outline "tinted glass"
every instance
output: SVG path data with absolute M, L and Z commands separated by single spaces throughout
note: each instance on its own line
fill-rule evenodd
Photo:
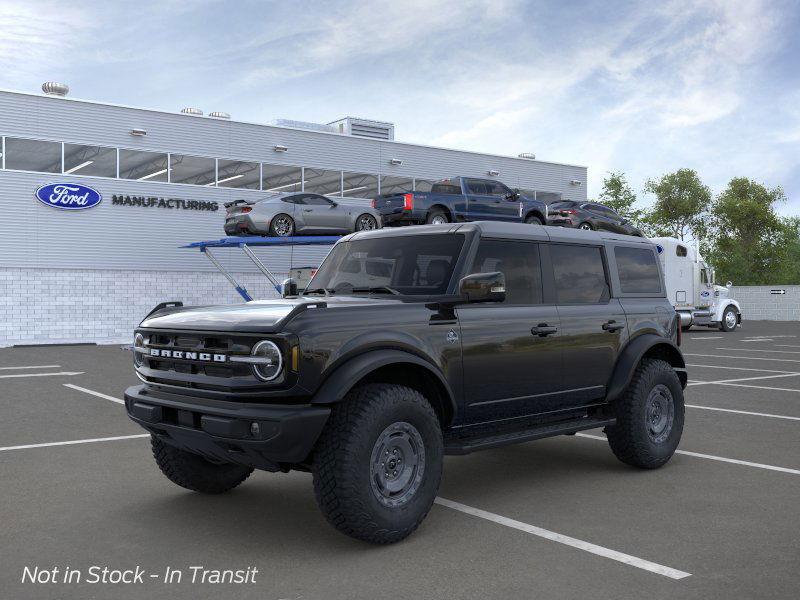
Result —
M 300 192 L 302 189 L 302 169 L 298 167 L 279 165 L 265 164 L 262 164 L 262 190 L 274 192 Z
M 622 293 L 646 293 L 661 294 L 661 280 L 654 252 L 648 248 L 616 247 L 615 255 Z
M 489 193 L 486 185 L 483 181 L 479 180 L 473 180 L 469 179 L 465 181 L 468 189 L 468 193 L 472 194 L 481 195 L 485 195 Z
M 178 183 L 198 185 L 214 185 L 216 174 L 216 161 L 212 158 L 175 154 L 170 155 L 170 181 L 173 183 Z
M 344 197 L 359 198 L 375 198 L 378 194 L 378 177 L 375 175 L 347 172 L 343 172 L 344 184 L 344 188 L 342 193 Z
M 121 149 L 119 152 L 119 177 L 125 179 L 143 180 L 157 182 L 168 182 L 168 159 L 167 154 L 161 153 Z
M 541 201 L 548 205 L 561 200 L 561 194 L 557 193 L 550 192 L 536 191 L 536 199 Z
M 609 289 L 603 264 L 601 249 L 597 247 L 555 244 L 550 247 L 551 256 L 555 279 L 557 301 L 561 304 L 590 304 L 599 303 L 609 299 Z
M 676 255 L 679 257 L 686 257 L 688 254 L 687 248 L 683 246 L 679 245 L 676 248 Z
M 5 169 L 36 171 L 50 173 L 61 173 L 61 143 L 12 138 L 6 137 L 5 142 Z
M 326 287 L 334 295 L 355 295 L 366 293 L 366 289 L 387 286 L 403 294 L 414 295 L 440 295 L 446 292 L 464 242 L 464 236 L 459 234 L 438 234 L 432 235 L 398 236 L 356 240 L 337 244 L 325 260 L 308 286 L 309 291 Z
M 304 190 L 307 192 L 312 192 L 317 194 L 341 196 L 341 172 L 321 169 L 305 168 L 305 185 Z
M 444 194 L 459 195 L 462 193 L 460 184 L 458 180 L 442 180 L 433 184 L 430 191 L 433 193 Z
M 510 189 L 503 184 L 499 182 L 488 182 L 484 182 L 488 195 L 489 194 L 495 196 L 504 197 L 510 193 Z
M 260 163 L 228 160 L 219 159 L 218 164 L 218 175 L 217 186 L 223 187 L 258 190 L 260 185 Z
M 117 152 L 115 148 L 69 144 L 64 144 L 64 174 L 72 174 L 115 178 L 117 166 Z
M 542 304 L 542 283 L 538 244 L 533 243 L 492 240 L 481 240 L 478 251 L 470 271 L 472 273 L 486 273 L 498 271 L 504 274 L 506 282 L 506 304 Z
M 333 203 L 331 201 L 321 196 L 311 195 L 303 196 L 303 202 L 301 203 L 308 205 L 329 206 Z

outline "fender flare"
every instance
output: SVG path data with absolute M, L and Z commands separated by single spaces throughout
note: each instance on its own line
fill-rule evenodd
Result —
M 395 364 L 411 364 L 425 369 L 439 384 L 443 392 L 444 402 L 449 403 L 449 413 L 451 417 L 457 414 L 457 408 L 452 390 L 442 373 L 428 361 L 418 356 L 405 351 L 393 349 L 376 349 L 354 356 L 335 368 L 325 379 L 319 387 L 311 400 L 311 404 L 333 404 L 341 401 L 353 386 L 370 373 L 384 366 Z
M 725 311 L 728 307 L 733 307 L 737 314 L 738 320 L 741 324 L 741 309 L 737 301 L 728 297 L 725 301 L 719 304 L 719 308 L 715 311 L 714 318 L 714 322 L 721 322 L 723 315 Z
M 683 388 L 686 384 L 685 361 L 679 348 L 670 340 L 652 333 L 640 335 L 626 345 L 618 358 L 607 388 L 606 400 L 612 402 L 623 394 L 630 382 L 636 369 L 644 355 L 653 348 L 659 347 L 659 351 L 663 353 L 667 359 L 678 372 Z

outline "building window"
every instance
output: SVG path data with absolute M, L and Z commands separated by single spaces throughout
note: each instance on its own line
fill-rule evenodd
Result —
M 436 181 L 435 180 L 421 179 L 414 179 L 414 191 L 425 192 L 430 192 L 433 186 Z
M 176 154 L 170 154 L 170 183 L 176 183 L 211 186 L 215 184 L 216 168 L 216 160 L 212 158 L 200 157 Z
M 267 164 L 262 164 L 262 190 L 272 192 L 298 192 L 302 191 L 302 169 L 298 167 Z
M 168 182 L 168 155 L 163 153 L 141 151 L 121 149 L 119 152 L 119 177 L 124 179 L 139 180 L 143 180 L 155 182 Z
M 348 172 L 343 172 L 343 189 L 342 194 L 344 197 L 357 198 L 375 198 L 378 194 L 378 177 L 375 175 L 363 174 Z
M 337 171 L 309 168 L 304 168 L 304 191 L 324 195 L 341 196 L 341 171 Z
M 222 187 L 252 189 L 258 190 L 260 185 L 260 167 L 259 163 L 228 160 L 219 159 L 218 164 L 218 173 L 217 186 Z
M 5 137 L 5 169 L 33 171 L 49 173 L 62 173 L 62 143 Z
M 400 194 L 413 191 L 413 178 L 391 176 L 382 176 L 380 179 L 380 194 Z
M 116 148 L 70 144 L 66 143 L 64 147 L 64 174 L 70 174 L 116 178 L 117 174 L 117 152 Z

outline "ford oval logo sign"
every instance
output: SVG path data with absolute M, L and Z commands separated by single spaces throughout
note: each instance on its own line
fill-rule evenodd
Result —
M 69 183 L 57 183 L 40 186 L 36 191 L 35 195 L 38 200 L 44 204 L 56 208 L 66 210 L 80 210 L 94 207 L 102 201 L 102 195 L 97 191 L 90 187 L 79 184 Z

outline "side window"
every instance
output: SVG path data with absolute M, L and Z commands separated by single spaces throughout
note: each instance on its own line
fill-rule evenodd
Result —
M 467 190 L 469 194 L 482 195 L 488 195 L 488 190 L 486 185 L 483 181 L 474 179 L 465 180 L 468 190 Z
M 461 195 L 461 187 L 458 180 L 443 180 L 433 184 L 429 190 L 433 193 L 440 194 Z M 422 190 L 417 191 L 426 191 Z
M 676 248 L 676 255 L 679 257 L 685 257 L 688 255 L 688 251 L 686 247 L 679 244 Z
M 303 204 L 310 205 L 324 206 L 328 206 L 333 203 L 329 200 L 321 196 L 313 195 L 308 195 L 304 197 Z
M 486 181 L 485 185 L 487 189 L 487 193 L 494 196 L 504 197 L 512 191 L 503 184 L 499 182 L 494 182 Z
M 661 279 L 657 264 L 655 255 L 651 249 L 647 248 L 616 247 L 614 251 L 622 293 L 653 294 L 662 294 Z
M 506 282 L 506 304 L 520 304 L 529 305 L 542 303 L 542 280 L 538 244 L 533 243 L 493 240 L 481 240 L 479 248 L 471 269 L 470 273 L 493 272 L 498 271 L 504 274 Z
M 550 245 L 550 251 L 555 280 L 557 303 L 562 304 L 594 304 L 606 301 L 611 297 L 603 263 L 601 247 L 560 244 Z
M 304 204 L 304 196 L 297 195 L 299 196 L 291 196 L 283 197 L 281 200 L 286 203 L 293 204 Z

